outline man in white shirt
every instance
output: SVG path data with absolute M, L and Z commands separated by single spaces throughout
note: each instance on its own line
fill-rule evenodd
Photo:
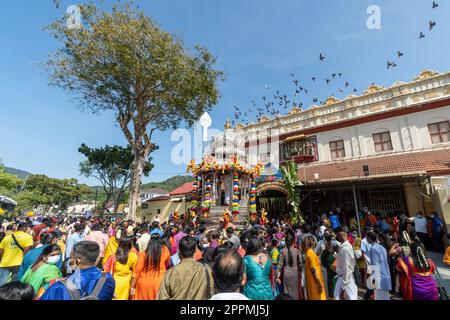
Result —
M 427 250 L 430 248 L 429 243 L 428 231 L 427 226 L 427 220 L 426 218 L 421 211 L 416 212 L 416 216 L 412 218 L 412 222 L 414 223 L 415 231 L 420 240 L 425 246 Z
M 217 257 L 215 258 L 213 266 L 213 275 L 215 286 L 218 292 L 209 300 L 250 300 L 240 293 L 240 289 L 244 284 L 244 262 L 241 256 L 233 249 L 224 249 L 224 251 L 219 253 Z
M 340 242 L 336 268 L 337 278 L 334 295 L 335 300 L 357 300 L 358 296 L 358 289 L 355 283 L 354 274 L 353 276 L 356 262 L 353 248 L 348 239 L 348 228 L 344 226 L 345 227 L 339 227 L 336 231 L 336 239 Z

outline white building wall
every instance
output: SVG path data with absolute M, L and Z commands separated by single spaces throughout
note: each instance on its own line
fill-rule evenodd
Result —
M 450 120 L 450 106 L 445 107 L 406 115 L 362 124 L 357 126 L 348 127 L 335 130 L 318 133 L 317 138 L 319 157 L 319 162 L 335 161 L 393 153 L 407 151 L 414 151 L 446 146 L 450 146 L 450 143 L 432 144 L 427 124 Z M 373 134 L 379 133 L 389 131 L 391 136 L 391 140 L 393 147 L 393 151 L 376 152 L 373 139 Z M 345 147 L 345 158 L 333 160 L 330 153 L 329 142 L 343 139 Z

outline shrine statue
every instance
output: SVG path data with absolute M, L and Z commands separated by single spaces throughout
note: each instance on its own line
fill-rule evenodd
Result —
M 225 201 L 225 205 L 230 205 L 232 197 L 232 189 L 233 179 L 232 175 L 228 174 L 229 175 L 224 176 L 223 180 L 224 184 Z
M 261 213 L 261 217 L 260 221 L 261 220 L 260 224 L 264 226 L 265 225 L 267 224 L 267 213 L 264 208 L 262 208 Z

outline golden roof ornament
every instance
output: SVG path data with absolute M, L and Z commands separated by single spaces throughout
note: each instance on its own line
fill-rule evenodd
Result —
M 244 128 L 244 124 L 240 123 L 239 122 L 236 126 L 236 129 L 243 129 Z
M 224 124 L 224 129 L 231 129 L 232 127 L 230 122 L 229 119 L 227 119 L 225 125 Z
M 379 91 L 384 89 L 385 88 L 379 85 L 373 84 L 369 86 L 366 91 L 363 92 L 363 94 L 370 94 L 375 93 Z
M 434 76 L 439 75 L 439 73 L 431 70 L 424 69 L 414 80 L 416 81 L 423 80 L 427 79 Z
M 271 119 L 267 116 L 263 116 L 260 120 L 259 123 L 264 123 L 269 121 Z
M 329 96 L 331 97 L 328 97 L 324 103 L 324 105 L 328 106 L 333 104 L 339 102 L 339 99 L 333 96 Z
M 288 115 L 297 114 L 301 112 L 302 110 L 302 109 L 296 106 L 294 106 L 290 112 L 289 111 Z

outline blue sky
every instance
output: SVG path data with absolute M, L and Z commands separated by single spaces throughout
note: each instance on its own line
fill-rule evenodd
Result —
M 272 96 L 275 89 L 291 96 L 295 89 L 291 81 L 291 72 L 310 93 L 300 99 L 307 106 L 311 105 L 313 96 L 323 100 L 333 93 L 340 99 L 350 94 L 353 88 L 363 91 L 373 82 L 388 87 L 396 81 L 410 81 L 424 68 L 449 72 L 450 30 L 450 2 L 441 0 L 437 9 L 431 9 L 432 0 L 181 0 L 135 0 L 164 30 L 177 34 L 189 48 L 198 43 L 207 47 L 218 58 L 217 68 L 225 72 L 226 80 L 220 84 L 221 100 L 211 114 L 214 128 L 222 128 L 227 117 L 232 119 L 233 105 L 248 108 L 252 99 L 261 103 L 261 96 Z M 42 28 L 64 13 L 67 7 L 81 1 L 63 0 L 61 9 L 56 9 L 51 0 L 33 1 L 0 1 L 0 158 L 8 166 L 60 178 L 74 177 L 89 184 L 97 184 L 95 180 L 79 177 L 78 164 L 83 158 L 76 150 L 82 142 L 92 146 L 125 144 L 125 139 L 115 124 L 112 114 L 104 113 L 99 116 L 82 112 L 73 98 L 60 89 L 48 87 L 46 74 L 38 64 L 59 46 Z M 161 148 L 154 153 L 155 167 L 151 175 L 143 181 L 159 181 L 176 174 L 184 174 L 185 167 L 171 164 L 170 153 L 175 143 L 170 141 L 170 132 L 156 134 L 155 141 Z M 382 30 L 370 30 L 366 27 L 367 7 L 373 3 L 381 8 Z M 338 72 L 344 73 L 342 79 L 327 86 L 323 80 Z M 398 67 L 390 70 L 386 69 L 386 60 L 396 60 Z M 343 94 L 338 92 L 346 79 L 352 84 Z M 434 31 L 428 31 L 428 20 L 437 21 Z M 327 58 L 322 64 L 317 57 L 322 52 Z M 401 59 L 396 58 L 397 49 L 405 53 Z M 422 30 L 427 38 L 419 40 L 418 35 Z M 317 76 L 317 82 L 312 82 L 311 76 Z

